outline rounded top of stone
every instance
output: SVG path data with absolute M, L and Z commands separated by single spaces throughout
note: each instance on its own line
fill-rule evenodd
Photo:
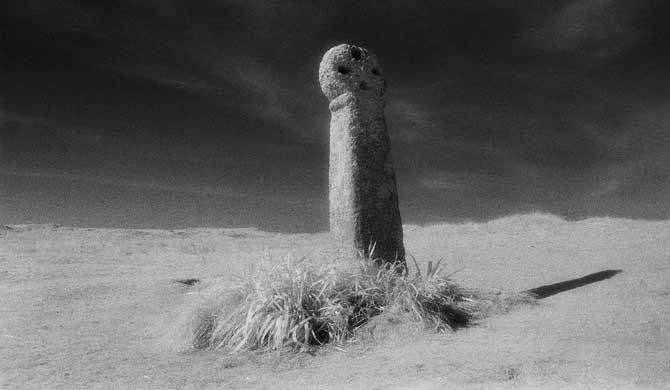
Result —
M 330 49 L 324 54 L 319 69 L 319 79 L 322 91 L 330 101 L 348 92 L 358 95 L 379 98 L 383 96 L 386 90 L 386 81 L 383 76 L 382 69 L 376 56 L 366 49 L 350 44 L 340 44 Z

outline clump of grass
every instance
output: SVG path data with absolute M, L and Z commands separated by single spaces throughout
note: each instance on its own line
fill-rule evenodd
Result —
M 243 349 L 280 351 L 285 348 L 304 351 L 328 343 L 342 343 L 373 318 L 380 315 L 390 316 L 398 322 L 412 321 L 440 331 L 462 327 L 502 306 L 503 298 L 494 295 L 488 296 L 459 287 L 443 274 L 440 262 L 430 264 L 423 274 L 417 264 L 415 272 L 409 272 L 403 263 L 379 265 L 372 261 L 366 261 L 317 265 L 305 259 L 294 260 L 289 258 L 279 265 L 263 262 L 234 282 L 217 283 L 202 291 L 202 300 L 192 315 L 192 346 L 199 349 L 208 348 L 238 351 Z

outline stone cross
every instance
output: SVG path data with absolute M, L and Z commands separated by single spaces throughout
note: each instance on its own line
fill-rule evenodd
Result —
M 322 91 L 330 102 L 331 119 L 330 127 L 329 194 L 329 216 L 331 233 L 347 254 L 370 256 L 370 249 L 374 248 L 372 258 L 386 262 L 405 262 L 405 254 L 395 175 L 390 154 L 390 142 L 384 115 L 386 81 L 376 56 L 364 48 L 347 44 L 341 44 L 330 49 L 324 55 L 319 67 L 319 79 Z

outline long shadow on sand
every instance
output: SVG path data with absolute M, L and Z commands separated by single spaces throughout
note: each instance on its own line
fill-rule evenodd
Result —
M 583 277 L 553 284 L 540 286 L 526 291 L 525 292 L 533 295 L 538 299 L 542 299 L 550 296 L 586 285 L 608 279 L 623 271 L 621 270 L 606 270 L 587 275 Z

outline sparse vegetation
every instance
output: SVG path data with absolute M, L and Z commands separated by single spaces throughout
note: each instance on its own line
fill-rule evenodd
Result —
M 429 262 L 427 269 L 422 273 L 417 263 L 414 272 L 409 272 L 403 264 L 388 264 L 380 267 L 371 261 L 361 261 L 356 264 L 341 261 L 319 266 L 307 259 L 288 259 L 278 265 L 265 260 L 234 282 L 215 281 L 201 291 L 201 299 L 189 320 L 193 347 L 238 351 L 242 349 L 280 351 L 284 349 L 303 351 L 329 343 L 341 344 L 374 317 L 381 316 L 393 323 L 409 322 L 438 331 L 460 328 L 493 312 L 505 311 L 507 306 L 534 301 L 530 296 L 522 294 L 505 295 L 479 292 L 462 288 L 443 275 L 441 264 Z

